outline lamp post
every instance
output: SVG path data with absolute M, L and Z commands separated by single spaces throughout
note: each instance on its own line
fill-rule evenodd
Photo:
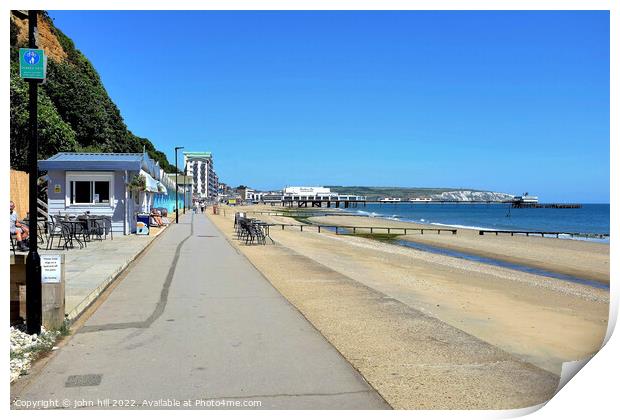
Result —
M 29 125 L 30 135 L 28 153 L 29 181 L 29 228 L 30 232 L 29 251 L 26 261 L 26 323 L 28 334 L 40 334 L 41 330 L 42 312 L 41 260 L 38 253 L 37 232 L 37 218 L 38 214 L 37 191 L 38 166 L 37 162 L 38 144 L 37 112 L 38 98 L 38 86 L 39 80 L 27 79 L 29 84 Z M 37 49 L 36 41 L 38 10 L 28 10 L 28 20 L 29 48 Z
M 187 199 L 187 165 L 185 165 L 184 170 L 184 204 L 183 215 L 184 213 L 185 215 L 188 204 Z
M 175 147 L 175 186 L 176 192 L 175 190 L 176 209 L 175 214 L 176 224 L 178 224 L 178 216 L 179 212 L 178 199 L 178 159 L 177 155 L 178 150 L 185 148 L 183 147 Z

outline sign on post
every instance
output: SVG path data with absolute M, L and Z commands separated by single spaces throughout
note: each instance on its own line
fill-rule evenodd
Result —
M 46 78 L 47 58 L 44 53 L 44 49 L 38 49 L 20 48 L 19 53 L 20 73 L 20 77 L 26 79 L 44 80 Z
M 60 283 L 61 281 L 62 268 L 61 265 L 61 255 L 41 255 L 41 283 Z

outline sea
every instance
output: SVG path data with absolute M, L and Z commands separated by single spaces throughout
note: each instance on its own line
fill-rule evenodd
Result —
M 368 204 L 364 207 L 351 208 L 346 210 L 353 213 L 375 217 L 443 226 L 450 226 L 464 228 L 500 230 L 547 231 L 607 235 L 607 238 L 576 237 L 571 239 L 589 240 L 604 242 L 609 242 L 610 225 L 610 204 L 583 204 L 582 208 L 568 209 L 538 208 L 512 208 L 507 204 L 461 204 L 407 203 L 400 203 L 376 203 Z M 570 239 L 570 235 L 563 238 Z

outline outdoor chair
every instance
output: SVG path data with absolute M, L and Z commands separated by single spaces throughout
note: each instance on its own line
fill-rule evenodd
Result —
M 262 239 L 263 245 L 266 245 L 266 238 L 270 238 L 269 239 L 273 245 L 276 242 L 270 237 L 270 233 L 269 231 L 270 225 L 267 223 L 260 220 L 256 222 L 256 224 L 260 230 L 261 236 L 262 234 Z
M 238 240 L 245 240 L 246 237 L 249 236 L 250 231 L 249 228 L 249 222 L 247 219 L 243 218 L 239 218 L 238 222 L 237 237 Z
M 259 223 L 253 222 L 251 223 L 250 224 L 250 235 L 251 239 L 250 243 L 253 243 L 255 239 L 257 243 L 258 244 L 266 245 L 265 239 L 265 235 L 263 230 Z M 246 239 L 246 243 L 247 245 L 247 241 Z
M 104 229 L 98 218 L 94 217 L 86 216 L 80 216 L 77 220 L 83 220 L 85 225 L 82 225 L 83 234 L 90 242 L 94 238 L 101 241 L 103 240 L 102 236 L 104 232 Z
M 264 231 L 260 221 L 252 219 L 248 219 L 243 217 L 237 217 L 237 224 L 238 228 L 237 233 L 237 240 L 245 241 L 246 245 L 256 242 L 258 244 L 266 245 L 266 235 Z
M 235 233 L 238 233 L 239 225 L 239 214 L 240 213 L 236 212 L 234 218 L 234 229 Z
M 100 220 L 101 220 L 103 228 L 104 228 L 104 236 L 107 240 L 107 235 L 109 232 L 110 236 L 110 239 L 113 240 L 112 221 L 111 216 L 102 216 Z
M 73 238 L 77 240 L 81 248 L 87 246 L 86 242 L 90 240 L 88 228 L 88 221 L 83 219 L 77 218 L 77 217 L 73 220 L 80 223 L 72 223 L 73 233 Z M 81 236 L 82 240 L 79 239 Z
M 240 221 L 241 219 L 245 219 L 245 213 L 240 212 L 236 212 L 235 214 L 234 225 L 235 232 L 239 233 L 238 232 L 239 227 L 240 229 Z
M 57 249 L 61 244 L 61 240 L 64 240 L 64 244 L 62 245 L 62 249 L 69 248 L 70 237 L 71 231 L 61 223 L 65 220 L 62 216 L 57 216 L 53 215 L 51 222 L 49 225 L 49 229 L 46 249 L 50 250 L 55 238 L 58 237 L 58 242 Z
M 48 222 L 39 220 L 37 223 L 37 232 L 38 242 L 42 244 L 45 244 L 47 240 L 47 223 Z

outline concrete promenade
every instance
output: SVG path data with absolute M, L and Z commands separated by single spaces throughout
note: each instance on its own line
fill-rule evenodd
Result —
M 147 408 L 151 405 L 190 401 L 191 409 L 214 400 L 243 404 L 260 400 L 261 408 L 332 409 L 386 409 L 388 405 L 304 317 L 241 255 L 230 245 L 204 214 L 188 215 L 180 219 L 179 225 L 171 226 L 139 259 L 99 308 L 39 372 L 24 378 L 26 385 L 12 397 L 14 409 L 24 405 L 25 401 L 57 400 L 61 406 L 72 408 L 75 402 L 107 407 L 118 401 L 130 406 Z
M 45 244 L 39 246 L 39 254 L 65 255 L 65 312 L 70 320 L 76 318 L 122 270 L 126 268 L 156 236 L 123 235 L 119 233 L 111 240 L 108 234 L 108 239 L 101 241 L 94 240 L 87 243 L 86 247 L 80 249 L 76 243 L 75 248 L 67 250 L 52 249 L 48 250 L 44 249 Z

